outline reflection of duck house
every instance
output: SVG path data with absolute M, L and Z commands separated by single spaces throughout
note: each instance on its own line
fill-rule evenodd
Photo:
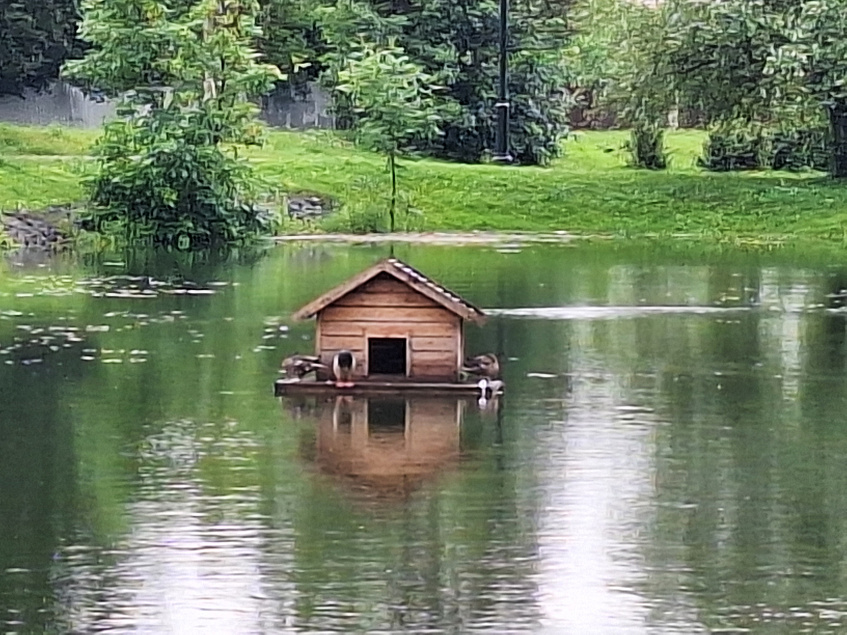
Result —
M 356 365 L 351 378 L 354 384 L 352 391 L 436 390 L 469 394 L 478 391 L 476 383 L 461 383 L 460 376 L 464 355 L 464 323 L 484 324 L 485 316 L 481 310 L 403 262 L 391 257 L 376 264 L 306 305 L 293 315 L 296 320 L 316 318 L 315 353 L 328 368 L 337 352 L 347 350 L 355 356 Z M 326 390 L 336 386 L 333 382 L 281 379 L 276 384 L 278 394 Z
M 408 491 L 458 459 L 460 451 L 460 430 L 465 404 L 464 400 L 448 397 L 413 397 L 405 398 L 340 396 L 318 403 L 318 428 L 315 460 L 321 471 L 341 478 L 351 484 L 357 484 L 378 491 Z

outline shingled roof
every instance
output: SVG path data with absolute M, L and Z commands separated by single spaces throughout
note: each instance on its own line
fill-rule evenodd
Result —
M 484 322 L 486 317 L 482 310 L 462 298 L 429 278 L 409 265 L 395 258 L 383 260 L 338 286 L 332 289 L 300 309 L 292 316 L 296 321 L 310 318 L 342 297 L 383 273 L 391 276 L 462 318 L 480 324 Z

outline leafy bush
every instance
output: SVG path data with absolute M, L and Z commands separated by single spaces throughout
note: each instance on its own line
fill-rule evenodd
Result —
M 832 151 L 829 132 L 826 127 L 774 131 L 772 135 L 772 152 L 771 167 L 776 170 L 788 170 L 795 171 L 805 169 L 811 169 L 823 171 L 829 170 Z
M 194 114 L 167 109 L 153 111 L 146 115 L 109 123 L 94 150 L 100 170 L 86 181 L 94 207 L 84 214 L 86 226 L 98 232 L 125 234 L 129 241 L 197 248 L 217 244 L 238 242 L 249 235 L 268 229 L 268 221 L 259 208 L 249 202 L 255 193 L 255 184 L 249 165 L 214 144 L 202 143 L 194 138 L 198 130 L 209 129 L 210 124 L 202 109 Z
M 386 220 L 387 215 L 383 205 L 367 204 L 347 207 L 340 213 L 332 215 L 322 221 L 321 228 L 327 232 L 360 234 L 383 233 L 389 229 Z
M 722 125 L 710 132 L 704 147 L 704 154 L 697 163 L 706 169 L 714 171 L 729 171 L 768 168 L 793 171 L 807 169 L 828 171 L 832 154 L 828 128 L 824 126 L 797 128 L 770 128 L 754 124 L 733 122 Z
M 631 133 L 631 140 L 625 145 L 631 154 L 631 162 L 636 167 L 659 170 L 667 168 L 667 155 L 664 151 L 664 131 L 658 124 L 641 122 L 636 124 Z
M 561 92 L 558 80 L 561 76 L 557 66 L 550 63 L 540 63 L 536 60 L 517 58 L 512 60 L 509 78 L 510 105 L 509 122 L 509 139 L 510 151 L 516 163 L 527 165 L 546 165 L 561 153 L 561 142 L 568 132 L 569 102 Z M 411 138 L 408 145 L 420 148 L 423 154 L 465 163 L 475 163 L 481 161 L 488 151 L 494 148 L 497 121 L 495 84 L 493 75 L 472 80 L 463 78 L 449 86 L 448 101 L 454 106 L 444 118 L 441 135 L 427 139 Z
M 736 122 L 720 125 L 710 132 L 703 148 L 703 154 L 698 160 L 698 165 L 708 170 L 722 172 L 726 171 L 751 170 L 767 167 L 770 163 L 770 141 L 768 135 L 760 128 L 754 128 L 750 125 Z
M 258 63 L 250 43 L 260 34 L 255 25 L 256 4 L 243 0 L 220 3 L 215 0 L 168 0 L 151 4 L 140 23 L 137 0 L 83 0 L 82 36 L 91 46 L 84 58 L 67 63 L 64 74 L 87 86 L 121 98 L 117 121 L 109 123 L 95 149 L 98 172 L 86 182 L 94 208 L 84 222 L 98 231 L 125 236 L 130 241 L 189 248 L 243 242 L 272 221 L 255 206 L 255 181 L 246 162 L 237 158 L 238 147 L 262 142 L 262 127 L 256 120 L 257 109 L 248 97 L 265 94 L 280 71 Z M 134 33 L 136 37 L 115 37 L 115 33 Z
M 374 193 L 381 189 L 382 179 L 366 178 L 357 179 L 353 184 L 355 189 L 366 191 L 362 200 L 352 205 L 345 205 L 340 211 L 332 213 L 318 221 L 320 230 L 330 232 L 349 233 L 356 234 L 385 233 L 390 231 L 389 219 L 386 210 L 387 198 Z M 404 232 L 423 231 L 426 219 L 423 212 L 412 204 L 412 195 L 406 191 L 398 191 L 397 198 L 396 228 Z M 296 229 L 303 230 L 303 224 L 299 223 Z
M 510 81 L 511 106 L 510 119 L 510 143 L 514 160 L 521 164 L 536 165 L 546 165 L 560 154 L 562 146 L 561 142 L 569 130 L 570 99 L 561 92 L 561 68 L 549 63 L 542 63 L 528 54 L 513 60 Z

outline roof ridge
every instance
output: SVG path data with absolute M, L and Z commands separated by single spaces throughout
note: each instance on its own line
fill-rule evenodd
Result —
M 423 283 L 446 296 L 452 300 L 463 304 L 478 311 L 480 310 L 468 302 L 464 299 L 427 276 L 419 270 L 399 259 L 393 257 L 388 259 L 391 264 L 402 271 L 414 277 Z M 410 271 L 405 271 L 407 269 Z
M 427 275 L 394 256 L 381 260 L 365 270 L 332 289 L 294 313 L 294 320 L 310 317 L 327 305 L 336 301 L 341 297 L 370 280 L 381 272 L 390 275 L 424 295 L 428 296 L 443 306 L 464 318 L 480 323 L 485 320 L 485 314 L 481 309 L 427 276 Z

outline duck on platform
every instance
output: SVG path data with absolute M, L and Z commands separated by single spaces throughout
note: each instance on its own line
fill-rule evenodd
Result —
M 492 354 L 485 354 L 466 359 L 462 368 L 462 372 L 468 375 L 482 378 L 493 379 L 499 379 L 500 373 L 500 368 L 499 361 L 496 355 Z
M 329 371 L 326 365 L 321 362 L 319 357 L 298 354 L 294 354 L 284 359 L 281 365 L 281 370 L 287 377 L 301 379 L 306 375 L 312 372 L 316 373 Z
M 333 356 L 332 365 L 332 372 L 335 378 L 337 387 L 342 388 L 347 388 L 355 386 L 351 380 L 356 368 L 356 359 L 352 352 L 348 350 L 343 350 L 338 352 Z

